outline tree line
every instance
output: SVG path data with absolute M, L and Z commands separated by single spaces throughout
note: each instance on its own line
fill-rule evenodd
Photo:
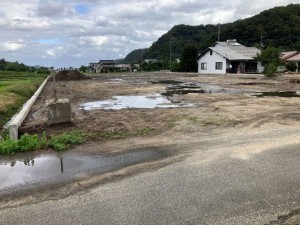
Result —
M 50 71 L 45 67 L 41 67 L 37 68 L 25 65 L 25 64 L 17 62 L 11 62 L 7 61 L 3 58 L 4 59 L 0 59 L 0 71 L 7 71 L 24 72 L 34 72 L 42 74 L 50 74 Z

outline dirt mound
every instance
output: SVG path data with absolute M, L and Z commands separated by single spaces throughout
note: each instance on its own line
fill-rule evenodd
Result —
M 76 70 L 63 70 L 61 71 L 60 71 L 56 74 L 55 79 L 59 81 L 68 80 L 79 80 L 90 79 L 89 77 L 83 74 Z

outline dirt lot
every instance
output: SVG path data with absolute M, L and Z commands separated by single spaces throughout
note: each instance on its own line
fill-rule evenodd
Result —
M 266 79 L 260 75 L 235 75 L 213 76 L 199 76 L 195 74 L 160 73 L 151 73 L 133 74 L 114 74 L 93 76 L 95 79 L 74 81 L 57 81 L 58 98 L 68 98 L 71 103 L 73 124 L 47 127 L 47 111 L 45 103 L 47 99 L 53 98 L 52 81 L 49 81 L 40 97 L 33 107 L 21 130 L 25 132 L 34 133 L 46 130 L 49 135 L 76 127 L 88 131 L 106 132 L 128 134 L 142 133 L 145 129 L 151 128 L 153 134 L 159 136 L 166 132 L 172 135 L 176 133 L 187 133 L 197 131 L 207 132 L 213 130 L 232 127 L 236 128 L 247 127 L 265 127 L 295 125 L 299 123 L 300 114 L 296 113 L 299 108 L 299 97 L 279 97 L 273 96 L 255 97 L 256 92 L 299 91 L 298 78 L 300 81 L 300 75 L 286 75 L 280 76 L 275 79 Z M 183 107 L 169 108 L 140 109 L 136 108 L 126 108 L 118 110 L 101 109 L 85 110 L 81 105 L 90 102 L 109 100 L 116 96 L 146 96 L 165 93 L 165 97 L 178 106 L 183 105 Z M 210 93 L 202 93 L 203 89 Z M 281 93 L 289 95 L 292 93 Z M 170 92 L 166 93 L 167 88 Z

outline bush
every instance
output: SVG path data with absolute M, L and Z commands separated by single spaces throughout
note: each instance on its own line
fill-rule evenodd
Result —
M 266 65 L 265 68 L 264 72 L 267 77 L 271 77 L 275 76 L 275 74 L 277 71 L 277 65 L 274 63 L 270 63 Z
M 58 151 L 62 151 L 67 150 L 70 146 L 83 143 L 86 141 L 84 137 L 85 137 L 85 133 L 79 130 L 75 130 L 68 133 L 64 133 L 58 136 L 52 136 L 49 141 L 49 147 L 50 147 Z
M 290 62 L 286 64 L 286 67 L 287 71 L 295 72 L 297 70 L 297 66 L 295 62 Z
M 17 153 L 18 152 L 34 151 L 47 148 L 49 147 L 55 149 L 53 150 L 62 151 L 66 150 L 73 145 L 84 143 L 88 134 L 79 130 L 75 130 L 68 133 L 64 133 L 60 135 L 56 136 L 51 136 L 48 140 L 45 131 L 42 136 L 25 134 L 21 136 L 19 140 L 12 140 L 6 135 L 3 136 L 3 140 L 0 143 L 0 154 L 4 155 Z

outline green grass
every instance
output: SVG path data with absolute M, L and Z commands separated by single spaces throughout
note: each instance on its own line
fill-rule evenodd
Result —
M 0 71 L 0 128 L 8 121 L 11 116 L 15 114 L 26 100 L 28 100 L 47 76 L 46 74 L 38 74 L 31 72 L 18 72 L 4 71 Z
M 135 131 L 131 131 L 131 132 L 119 130 L 107 131 L 103 131 L 96 133 L 93 134 L 95 138 L 96 137 L 112 139 L 118 139 L 135 136 L 144 136 L 148 135 L 155 130 L 154 128 L 146 127 Z
M 112 139 L 117 139 L 135 136 L 144 136 L 148 135 L 155 130 L 154 128 L 146 127 L 145 128 L 130 132 L 120 131 L 115 131 L 87 132 L 77 129 L 69 132 L 65 132 L 61 134 L 53 136 L 47 136 L 45 132 L 41 136 L 25 134 L 21 136 L 19 140 L 10 140 L 9 135 L 7 130 L 1 134 L 3 138 L 0 142 L 0 155 L 7 155 L 14 154 L 19 152 L 36 151 L 49 148 L 53 149 L 57 151 L 64 151 L 70 148 L 75 145 L 83 144 L 89 139 L 105 138 Z
M 0 154 L 3 155 L 16 154 L 14 153 L 22 152 L 42 150 L 42 149 L 51 148 L 57 151 L 64 151 L 75 145 L 81 144 L 85 142 L 89 136 L 89 134 L 80 130 L 74 130 L 70 132 L 65 132 L 59 135 L 47 137 L 45 131 L 42 136 L 25 134 L 21 136 L 19 140 L 10 140 L 10 139 L 7 133 L 3 135 L 3 140 L 0 141 Z

